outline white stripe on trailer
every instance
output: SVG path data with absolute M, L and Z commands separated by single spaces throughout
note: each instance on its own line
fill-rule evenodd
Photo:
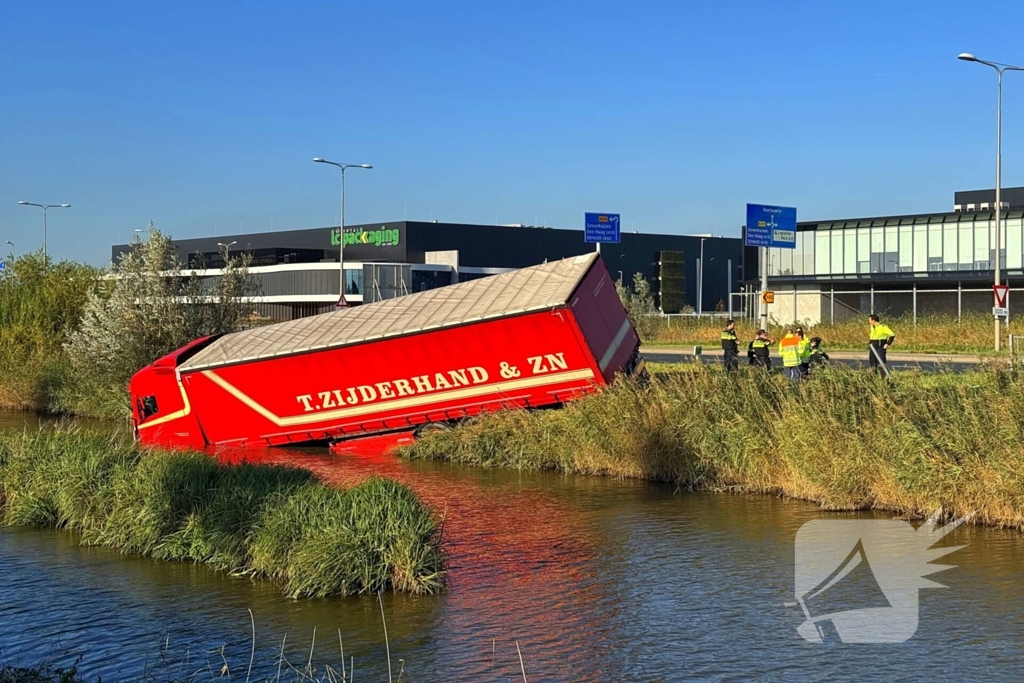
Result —
M 604 372 L 620 348 L 630 328 L 630 323 L 627 317 L 623 322 L 610 345 L 601 358 L 599 365 L 600 370 Z

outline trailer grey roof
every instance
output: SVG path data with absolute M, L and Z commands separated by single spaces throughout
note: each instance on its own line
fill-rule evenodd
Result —
M 255 328 L 225 335 L 179 365 L 181 371 L 204 369 L 223 365 L 331 348 L 501 317 L 514 314 L 554 308 L 565 304 L 596 259 L 598 254 L 588 254 L 374 303 Z

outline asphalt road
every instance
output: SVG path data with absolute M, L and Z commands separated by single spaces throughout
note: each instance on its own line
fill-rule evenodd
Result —
M 891 371 L 919 370 L 925 372 L 961 372 L 978 367 L 977 361 L 947 360 L 940 361 L 930 360 L 925 356 L 919 359 L 910 360 L 902 359 L 889 361 L 888 366 Z M 669 363 L 692 362 L 697 359 L 707 364 L 722 363 L 721 354 L 695 356 L 691 353 L 685 353 L 644 349 L 641 354 L 649 362 Z M 860 360 L 852 358 L 845 354 L 840 358 L 833 358 L 832 362 L 842 364 L 852 368 L 868 368 L 867 351 L 865 357 Z M 773 368 L 781 366 L 781 358 L 772 358 Z M 745 353 L 740 353 L 740 364 L 747 364 L 747 359 Z

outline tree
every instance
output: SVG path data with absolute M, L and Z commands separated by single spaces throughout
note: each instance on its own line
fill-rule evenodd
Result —
M 184 272 L 170 238 L 152 229 L 146 242 L 136 239 L 131 250 L 124 253 L 85 304 L 81 325 L 69 338 L 66 348 L 75 371 L 86 381 L 123 388 L 134 372 L 156 359 L 199 337 L 236 331 L 253 309 L 249 299 L 258 292 L 258 280 L 248 272 L 248 256 L 240 256 L 229 260 L 220 278 L 201 278 L 193 272 Z
M 655 338 L 661 323 L 657 317 L 658 312 L 654 304 L 654 299 L 648 282 L 641 273 L 637 272 L 633 277 L 633 287 L 631 291 L 621 280 L 616 283 L 616 290 L 623 304 L 631 323 L 643 342 Z

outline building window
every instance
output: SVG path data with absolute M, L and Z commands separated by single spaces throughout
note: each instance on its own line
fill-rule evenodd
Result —
M 814 273 L 817 275 L 828 275 L 832 273 L 830 262 L 831 252 L 830 241 L 831 231 L 827 230 L 818 230 L 814 232 Z
M 441 271 L 429 270 L 431 271 L 412 270 L 412 292 L 418 292 L 445 286 L 451 284 L 451 273 L 448 271 Z
M 844 245 L 844 252 L 842 272 L 846 274 L 853 274 L 857 272 L 857 241 L 856 230 L 852 229 L 842 230 Z
M 857 273 L 868 273 L 871 271 L 860 268 L 862 263 L 870 263 L 870 256 L 871 252 L 870 245 L 870 234 L 868 229 L 864 228 L 857 228 L 857 260 L 858 264 Z
M 942 225 L 943 245 L 943 250 L 942 255 L 944 266 L 944 270 L 948 271 L 957 269 L 959 262 L 958 245 L 958 232 L 956 223 L 947 223 Z
M 831 274 L 843 273 L 844 249 L 844 236 L 842 230 L 833 230 L 831 233 Z
M 345 268 L 344 272 L 345 276 L 345 294 L 354 295 L 359 295 L 363 293 L 363 276 L 362 269 L 351 269 Z
M 898 260 L 899 272 L 911 272 L 913 269 L 913 231 L 910 225 L 899 226 Z
M 989 269 L 990 255 L 989 232 L 988 230 L 987 221 L 971 222 L 973 247 L 972 252 L 975 265 L 975 270 L 985 270 Z M 980 268 L 978 264 L 984 264 Z
M 918 272 L 926 272 L 930 270 L 928 256 L 928 238 L 927 227 L 923 225 L 915 225 L 913 228 L 913 271 Z
M 1022 222 L 1021 218 L 1008 219 L 1004 217 L 1004 230 L 1006 238 L 1004 246 L 1007 257 L 1006 267 L 1012 269 L 1018 269 L 1022 267 L 1021 255 L 1022 253 L 1021 234 Z

